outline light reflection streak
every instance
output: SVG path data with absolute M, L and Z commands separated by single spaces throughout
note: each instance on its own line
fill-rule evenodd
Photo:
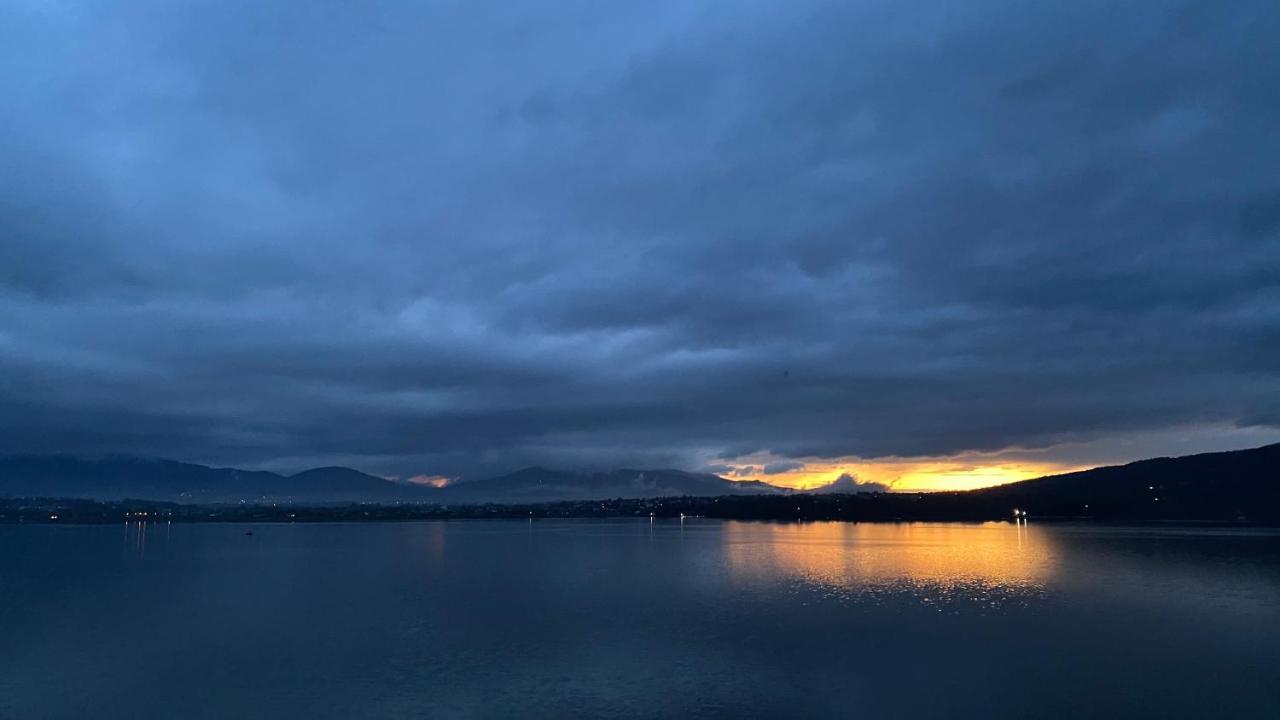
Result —
M 140 557 L 145 556 L 146 548 L 147 530 L 149 524 L 145 521 L 126 521 L 124 524 L 125 528 L 124 545 L 126 550 L 130 550 Z
M 724 533 L 725 551 L 730 575 L 743 585 L 767 584 L 781 577 L 841 597 L 864 598 L 893 593 L 914 594 L 921 602 L 948 604 L 971 601 L 994 606 L 1041 595 L 1056 570 L 1057 554 L 1049 534 L 1026 522 L 963 525 L 845 523 L 774 524 L 727 522 Z

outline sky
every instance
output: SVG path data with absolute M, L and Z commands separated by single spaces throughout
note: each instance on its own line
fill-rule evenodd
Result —
M 395 478 L 475 478 L 533 465 L 567 468 L 674 467 L 806 487 L 849 475 L 901 489 L 962 488 L 1142 457 L 1250 447 L 1280 440 L 1280 6 L 1271 0 L 1142 3 L 1064 2 L 529 2 L 77 2 L 17 0 L 0 8 L 0 453 L 132 454 L 285 471 L 338 463 Z

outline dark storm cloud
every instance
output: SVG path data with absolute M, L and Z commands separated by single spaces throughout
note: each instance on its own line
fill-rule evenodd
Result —
M 735 3 L 721 6 L 581 3 L 381 3 L 371 6 L 247 2 L 87 4 L 16 2 L 0 14 L 0 451 L 142 452 L 205 461 L 291 467 L 330 460 L 402 476 L 478 474 L 523 465 L 694 465 L 768 451 L 781 458 L 946 454 L 1206 426 L 1280 426 L 1280 100 L 1280 19 L 1274 3 L 1056 4 Z
M 767 464 L 763 468 L 763 474 L 768 475 L 775 475 L 803 469 L 805 464 L 799 461 L 781 461 Z

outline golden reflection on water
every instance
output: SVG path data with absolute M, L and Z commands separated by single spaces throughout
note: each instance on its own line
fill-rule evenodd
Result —
M 736 581 L 751 584 L 786 578 L 841 595 L 894 592 L 911 592 L 927 603 L 969 599 L 997 604 L 1012 597 L 1025 597 L 1041 593 L 1053 575 L 1057 563 L 1054 542 L 1048 532 L 1028 523 L 944 524 L 810 523 L 782 524 L 730 522 L 724 530 L 725 553 L 730 574 Z

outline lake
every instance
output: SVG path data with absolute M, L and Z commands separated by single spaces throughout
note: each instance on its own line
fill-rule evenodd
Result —
M 1280 717 L 1280 531 L 1249 529 L 1135 528 L 1036 524 L 780 524 L 647 519 L 616 521 L 459 521 L 393 524 L 0 526 L 0 718 L 34 718 L 965 717 Z

